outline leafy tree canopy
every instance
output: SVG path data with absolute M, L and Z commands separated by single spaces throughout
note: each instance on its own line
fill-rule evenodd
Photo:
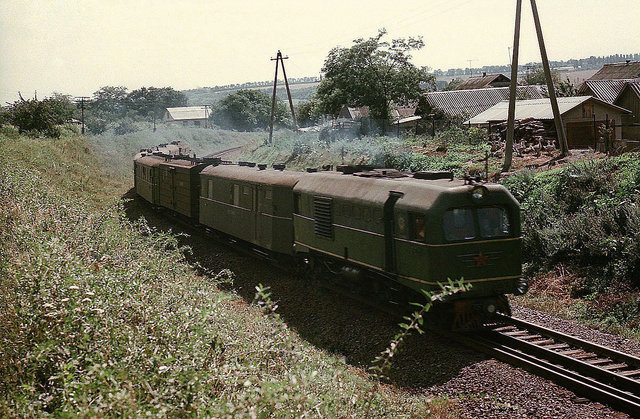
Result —
M 159 115 L 165 108 L 172 107 L 187 106 L 187 98 L 185 94 L 170 87 L 157 88 L 155 87 L 143 87 L 132 91 L 126 96 L 127 108 L 133 111 L 140 116 L 146 117 L 152 115 Z
M 211 118 L 214 123 L 222 128 L 235 129 L 243 131 L 249 131 L 259 129 L 265 129 L 269 127 L 270 121 L 272 98 L 265 91 L 250 89 L 243 89 L 229 95 L 213 106 Z M 275 111 L 274 120 L 274 124 L 279 125 L 290 125 L 287 108 L 281 101 L 277 101 Z
M 402 104 L 418 99 L 426 89 L 435 87 L 435 77 L 429 73 L 426 67 L 417 67 L 410 62 L 411 58 L 410 52 L 421 49 L 424 45 L 422 38 L 408 38 L 394 39 L 390 42 L 382 41 L 387 32 L 382 28 L 376 36 L 366 39 L 356 39 L 350 48 L 336 47 L 330 51 L 322 69 L 325 75 L 316 92 L 316 97 L 321 111 L 326 114 L 336 114 L 343 105 L 356 106 L 369 106 L 371 116 L 376 119 L 387 120 L 389 115 L 391 103 Z
M 557 97 L 576 96 L 577 92 L 576 87 L 568 80 L 562 80 L 559 73 L 556 69 L 551 69 L 551 77 Z M 543 89 L 546 93 L 546 79 L 543 67 L 541 66 L 536 66 L 526 73 L 522 80 L 526 85 L 540 85 L 544 86 Z
M 55 93 L 52 97 L 39 100 L 35 97 L 32 99 L 25 99 L 20 96 L 20 100 L 10 104 L 7 109 L 7 118 L 11 124 L 17 126 L 20 132 L 23 132 L 47 135 L 53 137 L 60 137 L 60 132 L 58 126 L 63 124 L 73 117 L 75 112 L 75 108 L 68 96 Z
M 115 117 L 122 117 L 126 112 L 126 105 L 125 101 L 127 96 L 127 88 L 123 86 L 105 86 L 93 93 L 91 108 L 101 114 L 106 114 Z

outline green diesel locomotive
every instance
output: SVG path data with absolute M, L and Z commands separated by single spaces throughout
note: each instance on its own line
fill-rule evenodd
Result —
M 521 294 L 527 290 L 521 276 L 520 205 L 502 185 L 456 179 L 448 172 L 422 172 L 407 174 L 390 169 L 356 170 L 352 167 L 339 167 L 340 171 L 287 172 L 282 165 L 274 168 L 247 163 L 235 165 L 155 151 L 136 156 L 136 192 L 151 203 L 171 209 L 221 233 L 243 241 L 271 255 L 289 258 L 311 266 L 321 264 L 338 274 L 339 281 L 356 281 L 377 287 L 385 282 L 399 285 L 407 292 L 440 289 L 439 283 L 461 279 L 473 285 L 471 290 L 453 297 L 457 312 L 510 312 L 505 294 Z M 156 173 L 151 182 L 144 181 L 145 173 Z

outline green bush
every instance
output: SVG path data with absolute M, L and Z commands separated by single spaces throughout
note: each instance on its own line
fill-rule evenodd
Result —
M 638 188 L 640 161 L 638 154 L 631 154 L 621 157 L 574 164 L 565 168 L 537 174 L 525 170 L 507 178 L 503 183 L 521 203 L 523 222 L 523 252 L 529 273 L 545 271 L 561 263 L 586 277 L 586 283 L 580 285 L 579 294 L 589 294 L 607 291 L 621 284 L 628 284 L 636 288 L 640 286 L 640 192 Z

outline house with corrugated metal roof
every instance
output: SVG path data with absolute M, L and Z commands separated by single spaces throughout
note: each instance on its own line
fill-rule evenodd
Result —
M 425 94 L 426 104 L 425 114 L 436 113 L 443 113 L 448 117 L 454 117 L 471 118 L 488 109 L 501 101 L 509 98 L 509 87 L 491 88 L 430 92 Z M 538 99 L 543 97 L 539 86 L 518 86 L 516 92 L 516 97 L 520 99 Z
M 578 148 L 595 147 L 598 137 L 598 129 L 600 125 L 615 127 L 613 134 L 613 139 L 622 138 L 620 123 L 622 116 L 632 114 L 629 110 L 590 96 L 578 96 L 574 97 L 557 97 L 558 106 L 566 132 L 569 148 Z M 515 101 L 515 120 L 533 119 L 541 121 L 549 137 L 555 137 L 555 131 L 554 118 L 549 98 L 525 100 Z M 469 126 L 489 127 L 493 124 L 500 123 L 507 120 L 509 103 L 506 99 L 465 122 Z
M 508 87 L 510 84 L 510 78 L 509 78 L 502 74 L 486 74 L 486 72 L 479 76 L 472 76 L 465 80 L 459 85 L 454 90 L 460 90 L 479 89 L 496 87 Z
M 633 113 L 622 117 L 622 137 L 626 139 L 635 140 L 640 140 L 640 82 L 627 82 L 618 95 L 613 104 L 629 110 Z
M 166 108 L 163 118 L 163 122 L 171 124 L 179 124 L 185 126 L 207 127 L 210 111 L 208 106 L 193 106 L 191 107 L 184 107 Z

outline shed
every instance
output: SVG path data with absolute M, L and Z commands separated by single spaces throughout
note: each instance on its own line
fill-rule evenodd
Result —
M 509 87 L 492 88 L 444 91 L 426 93 L 425 98 L 429 108 L 426 113 L 430 113 L 433 111 L 440 111 L 450 117 L 460 117 L 471 118 L 488 109 L 501 101 L 509 98 Z M 535 99 L 544 98 L 538 86 L 518 86 L 516 92 L 517 98 Z
M 618 95 L 614 102 L 614 104 L 623 108 L 630 110 L 632 114 L 623 115 L 622 120 L 622 125 L 621 129 L 622 133 L 622 138 L 633 140 L 640 140 L 640 82 L 630 82 L 625 84 L 625 85 Z
M 618 80 L 587 80 L 580 86 L 577 93 L 580 95 L 590 95 L 609 103 L 614 103 L 619 94 L 628 82 L 633 82 L 633 79 L 622 79 Z
M 455 90 L 460 90 L 477 89 L 497 87 L 508 87 L 511 79 L 502 74 L 488 74 L 484 73 L 480 76 L 472 76 L 465 80 L 459 85 L 457 86 Z
M 620 122 L 623 115 L 631 114 L 631 111 L 590 96 L 577 96 L 575 97 L 561 97 L 557 99 L 560 112 L 567 135 L 568 144 L 570 148 L 583 148 L 595 145 L 597 138 L 597 127 L 601 124 L 607 124 L 613 126 Z M 529 118 L 542 121 L 547 131 L 554 130 L 553 114 L 549 98 L 525 100 L 516 101 L 515 118 L 520 120 Z M 509 102 L 505 100 L 488 109 L 465 122 L 465 124 L 477 126 L 486 126 L 494 122 L 502 122 L 507 120 Z M 615 127 L 613 138 L 621 138 L 621 130 L 619 124 Z
M 181 124 L 185 126 L 201 126 L 206 127 L 210 112 L 208 106 L 194 106 L 190 107 L 183 107 L 167 108 L 164 114 L 163 121 L 170 124 Z

